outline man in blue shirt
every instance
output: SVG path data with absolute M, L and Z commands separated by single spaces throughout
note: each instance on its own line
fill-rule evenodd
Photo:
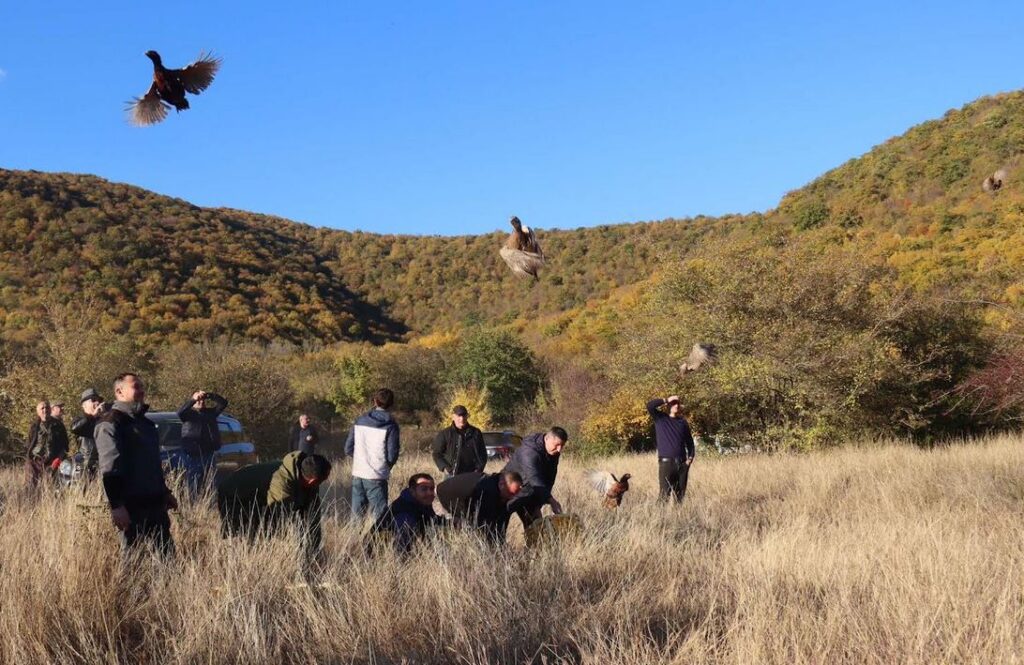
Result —
M 691 430 L 684 416 L 678 396 L 673 395 L 665 399 L 655 399 L 648 402 L 647 408 L 654 421 L 657 448 L 659 473 L 659 498 L 664 501 L 671 495 L 676 502 L 681 502 L 685 495 L 689 470 L 695 455 L 695 448 Z M 668 414 L 660 409 L 667 405 Z

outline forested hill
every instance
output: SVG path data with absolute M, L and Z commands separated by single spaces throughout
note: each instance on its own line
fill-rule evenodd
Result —
M 6 340 L 24 343 L 33 337 L 35 315 L 50 300 L 66 301 L 87 292 L 105 312 L 103 325 L 111 331 L 133 331 L 151 342 L 228 337 L 297 343 L 398 339 L 453 323 L 500 321 L 570 308 L 650 275 L 661 254 L 686 247 L 718 224 L 710 219 L 619 225 L 541 234 L 546 250 L 554 259 L 538 285 L 513 277 L 496 254 L 506 234 L 457 237 L 391 236 L 318 229 L 284 219 L 226 209 L 201 208 L 180 200 L 91 176 L 0 170 L 0 323 Z
M 1024 185 L 1024 92 L 987 97 L 913 128 L 785 196 L 778 207 L 761 215 L 660 221 L 538 233 L 550 262 L 537 284 L 513 277 L 497 255 L 505 230 L 473 237 L 399 236 L 315 228 L 283 219 L 226 209 L 211 209 L 90 176 L 0 170 L 0 334 L 10 342 L 31 339 L 34 317 L 47 299 L 70 300 L 83 290 L 98 299 L 108 330 L 133 331 L 152 341 L 230 337 L 289 342 L 400 339 L 470 322 L 530 321 L 604 299 L 618 287 L 642 282 L 670 259 L 717 239 L 738 235 L 814 233 L 839 242 L 853 242 L 888 261 L 908 283 L 928 285 L 939 280 L 965 283 L 980 296 L 1019 308 L 1024 297 Z M 1007 180 L 997 192 L 982 192 L 982 180 L 998 169 L 1006 170 Z

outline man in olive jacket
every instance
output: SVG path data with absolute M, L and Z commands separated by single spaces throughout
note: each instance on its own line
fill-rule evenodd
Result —
M 226 478 L 218 487 L 218 507 L 222 522 L 222 533 L 225 537 L 236 534 L 246 534 L 251 540 L 261 532 L 270 533 L 281 527 L 292 517 L 298 517 L 303 521 L 307 558 L 319 551 L 321 540 L 321 503 L 318 487 L 329 477 L 331 466 L 327 459 L 319 455 L 307 455 L 299 450 L 286 455 L 282 460 L 250 465 L 242 468 Z
M 51 479 L 55 478 L 58 466 L 68 452 L 69 445 L 67 432 L 62 422 L 50 415 L 50 403 L 44 400 L 39 402 L 36 407 L 37 416 L 30 428 L 27 439 L 26 460 L 27 475 L 31 484 L 36 485 L 44 473 Z
M 453 409 L 452 424 L 437 434 L 432 447 L 433 459 L 439 470 L 448 477 L 469 472 L 482 472 L 487 462 L 487 453 L 481 430 L 468 423 L 469 413 L 465 406 L 459 405 Z

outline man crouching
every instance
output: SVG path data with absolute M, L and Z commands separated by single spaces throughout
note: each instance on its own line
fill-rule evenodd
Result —
M 319 551 L 322 540 L 320 486 L 329 476 L 332 467 L 324 456 L 296 451 L 285 455 L 282 460 L 245 466 L 223 480 L 218 488 L 218 508 L 221 518 L 223 536 L 246 535 L 252 540 L 261 533 L 271 534 L 286 526 L 292 519 L 297 518 L 300 524 L 307 562 Z
M 367 549 L 372 552 L 374 547 L 387 541 L 392 541 L 396 552 L 401 556 L 406 556 L 411 553 L 415 544 L 425 538 L 430 529 L 444 525 L 444 518 L 436 514 L 433 508 L 433 502 L 435 498 L 435 482 L 431 474 L 419 473 L 410 477 L 407 487 L 400 495 L 374 523 L 368 538 Z

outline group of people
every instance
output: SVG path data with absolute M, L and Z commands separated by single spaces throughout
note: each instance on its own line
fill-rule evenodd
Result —
M 386 542 L 405 555 L 434 528 L 446 523 L 479 531 L 490 543 L 503 544 L 511 515 L 518 515 L 526 527 L 540 517 L 544 505 L 557 515 L 564 510 L 554 494 L 560 458 L 569 438 L 564 428 L 556 427 L 526 437 L 500 472 L 486 474 L 487 452 L 482 432 L 469 423 L 469 411 L 462 405 L 453 408 L 450 425 L 438 433 L 430 450 L 442 482 L 422 471 L 411 476 L 396 499 L 388 504 L 389 480 L 401 450 L 401 431 L 391 412 L 396 397 L 392 390 L 383 387 L 372 394 L 373 407 L 354 421 L 344 445 L 345 454 L 351 458 L 351 519 L 373 518 L 366 546 L 372 551 Z M 139 376 L 128 372 L 114 379 L 114 400 L 107 404 L 93 388 L 81 395 L 83 414 L 71 427 L 80 440 L 85 478 L 100 477 L 112 516 L 127 548 L 146 541 L 165 553 L 173 550 L 168 512 L 178 505 L 165 480 L 157 425 L 146 416 L 145 385 Z M 281 459 L 243 467 L 217 484 L 217 504 L 224 536 L 246 535 L 251 538 L 297 523 L 309 557 L 320 549 L 322 504 L 319 487 L 331 476 L 331 462 L 315 451 L 321 435 L 305 413 L 290 432 L 290 452 Z M 695 444 L 677 396 L 649 401 L 647 407 L 653 418 L 658 448 L 659 494 L 664 499 L 683 500 Z M 186 474 L 191 488 L 209 479 L 221 441 L 217 418 L 229 404 L 225 397 L 198 390 L 178 409 Z M 63 404 L 38 403 L 37 418 L 29 432 L 27 467 L 34 483 L 48 470 L 55 471 L 68 451 L 68 436 L 61 419 Z M 434 511 L 435 499 L 443 506 L 448 518 Z

